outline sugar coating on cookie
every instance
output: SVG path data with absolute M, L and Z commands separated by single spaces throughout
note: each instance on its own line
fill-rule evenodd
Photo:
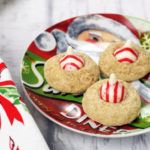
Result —
M 139 46 L 133 43 L 131 44 L 130 42 L 130 49 L 128 44 L 126 47 L 126 42 L 118 42 L 109 46 L 100 56 L 99 64 L 101 72 L 105 77 L 109 77 L 111 75 L 109 74 L 115 73 L 118 78 L 125 81 L 131 81 L 139 79 L 143 77 L 150 72 L 150 53 L 149 53 L 145 51 Z M 122 50 L 122 48 L 125 44 L 126 48 Z
M 121 101 L 116 103 L 111 102 L 107 102 L 101 98 L 100 94 L 99 89 L 103 84 L 108 82 L 110 80 L 106 79 L 105 80 L 101 80 L 92 85 L 85 93 L 83 98 L 82 103 L 83 109 L 89 118 L 102 124 L 108 126 L 119 126 L 124 125 L 130 123 L 139 115 L 141 106 L 141 101 L 139 96 L 135 89 L 128 83 L 125 82 L 121 80 L 117 80 L 125 87 L 125 96 L 124 100 Z
M 85 54 L 79 52 L 75 52 L 75 55 L 84 60 L 84 65 L 79 69 L 73 69 L 73 68 L 68 71 L 68 70 L 63 69 L 61 65 L 60 66 L 60 62 L 66 55 L 66 53 L 61 53 L 52 57 L 53 58 L 48 59 L 44 67 L 44 75 L 46 80 L 50 86 L 62 92 L 67 93 L 79 94 L 85 92 L 89 86 L 90 86 L 98 80 L 100 75 L 100 71 L 98 66 L 90 57 Z

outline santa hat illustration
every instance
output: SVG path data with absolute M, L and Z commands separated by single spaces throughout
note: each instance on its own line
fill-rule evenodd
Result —
M 68 33 L 71 38 L 77 38 L 78 35 L 82 32 L 86 30 L 92 29 L 95 30 L 100 30 L 105 31 L 117 36 L 122 39 L 125 40 L 130 40 L 136 43 L 139 43 L 139 41 L 135 34 L 132 33 L 127 26 L 120 23 L 112 19 L 104 17 L 105 16 L 99 15 L 86 15 L 88 16 L 84 16 L 76 18 L 69 26 L 68 29 Z
M 139 44 L 139 33 L 126 17 L 116 14 L 101 14 L 103 15 L 97 14 L 98 15 L 93 14 L 95 15 L 89 15 L 77 17 L 75 19 L 71 19 L 71 21 L 66 21 L 65 27 L 62 26 L 64 25 L 58 26 L 61 28 L 55 28 L 50 32 L 45 32 L 41 34 L 35 39 L 35 43 L 39 50 L 44 51 L 53 51 L 57 46 L 57 52 L 65 52 L 67 49 L 68 45 L 74 46 L 74 44 L 78 44 L 79 43 L 75 43 L 77 38 L 80 33 L 86 30 L 99 30 L 108 32 L 118 37 L 123 40 L 130 40 L 134 42 L 135 43 Z M 67 32 L 65 28 L 66 28 L 67 25 Z M 88 44 L 87 47 L 89 47 Z
M 79 34 L 84 31 L 87 30 L 98 30 L 105 31 L 117 36 L 118 37 L 123 40 L 130 40 L 134 42 L 135 43 L 139 44 L 138 33 L 137 31 L 131 23 L 125 17 L 120 15 L 114 17 L 122 17 L 121 20 L 123 22 L 116 21 L 116 19 L 109 18 L 101 15 L 85 15 L 87 16 L 83 16 L 75 18 L 69 25 L 66 33 L 59 29 L 54 29 L 52 32 L 52 33 L 55 38 L 56 39 L 58 52 L 62 52 L 66 51 L 69 42 L 76 42 L 70 40 L 72 39 L 76 40 Z M 135 30 L 135 34 L 134 32 Z

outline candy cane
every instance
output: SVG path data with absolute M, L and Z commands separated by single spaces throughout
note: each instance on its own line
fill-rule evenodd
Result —
M 107 102 L 115 103 L 119 103 L 119 102 L 123 101 L 125 93 L 124 90 L 125 90 L 123 84 L 116 80 L 116 78 L 114 74 L 111 74 L 110 77 L 109 81 L 106 81 L 108 82 L 102 84 L 100 88 L 100 99 L 103 100 Z
M 82 58 L 78 56 L 74 53 L 73 54 L 73 49 L 70 47 L 69 46 L 66 54 L 63 58 L 61 58 L 59 63 L 60 63 L 61 68 L 67 71 L 72 71 L 81 69 L 84 65 L 84 61 L 83 58 Z
M 124 46 L 116 50 L 113 55 L 114 55 L 114 56 L 119 62 L 124 63 L 134 63 L 138 58 L 138 54 L 132 47 L 132 42 L 131 41 L 127 41 L 124 45 Z

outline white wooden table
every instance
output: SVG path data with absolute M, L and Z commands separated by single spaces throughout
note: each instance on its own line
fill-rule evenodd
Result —
M 21 85 L 20 76 L 20 66 L 21 60 L 25 51 L 27 47 L 34 38 L 45 29 L 51 25 L 62 20 L 75 16 L 90 13 L 99 13 L 103 12 L 116 13 L 120 13 L 126 15 L 130 15 L 150 20 L 150 0 L 0 0 L 0 57 L 2 57 L 10 70 L 20 92 L 24 98 L 36 121 L 49 146 L 51 150 L 111 150 L 150 150 L 150 133 L 143 135 L 129 138 L 117 139 L 108 139 L 91 137 L 83 135 L 78 134 L 63 128 L 59 126 L 48 120 L 39 113 L 31 104 L 27 99 L 23 92 Z

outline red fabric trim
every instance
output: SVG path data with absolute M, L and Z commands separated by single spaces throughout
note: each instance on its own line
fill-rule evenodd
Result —
M 12 85 L 15 86 L 15 83 L 11 80 L 6 80 L 8 81 L 4 81 L 0 82 L 0 86 Z
M 22 123 L 24 123 L 23 120 L 23 119 L 20 113 L 16 107 L 7 99 L 1 95 L 0 96 L 0 103 L 5 111 L 9 120 L 11 124 L 12 125 L 15 119 Z
M 0 63 L 0 72 L 1 72 L 6 68 L 7 68 L 5 64 L 4 63 Z

